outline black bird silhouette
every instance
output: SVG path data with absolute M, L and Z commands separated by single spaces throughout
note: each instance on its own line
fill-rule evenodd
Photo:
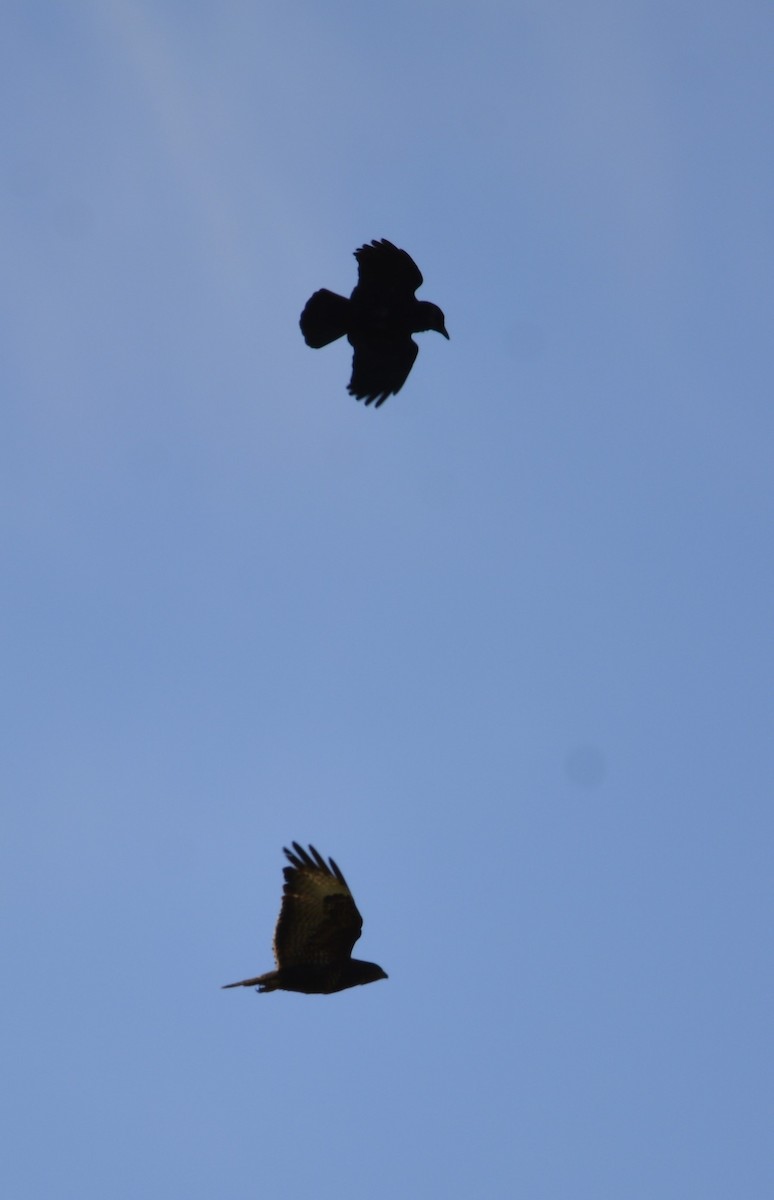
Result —
M 300 325 L 306 344 L 318 349 L 346 334 L 354 350 L 352 376 L 347 389 L 353 396 L 377 407 L 389 396 L 401 391 L 419 351 L 411 333 L 433 330 L 448 338 L 443 311 L 434 304 L 416 299 L 414 294 L 423 282 L 423 277 L 409 254 L 385 239 L 373 241 L 354 252 L 358 265 L 358 283 L 349 299 L 325 289 L 314 292 L 301 314 Z
M 377 964 L 351 958 L 351 951 L 361 933 L 362 919 L 341 871 L 332 858 L 327 862 L 311 844 L 308 853 L 298 843 L 292 842 L 293 850 L 283 849 L 291 865 L 283 869 L 285 881 L 281 908 L 274 935 L 274 953 L 277 969 L 224 987 L 256 986 L 259 992 L 284 990 L 313 994 L 327 994 L 386 978 L 386 973 Z

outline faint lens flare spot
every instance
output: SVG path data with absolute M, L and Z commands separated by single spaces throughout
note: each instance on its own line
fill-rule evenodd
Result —
M 581 744 L 568 749 L 564 759 L 564 771 L 568 779 L 577 786 L 585 788 L 592 788 L 600 786 L 604 780 L 607 772 L 607 767 L 604 753 L 596 746 L 588 744 Z

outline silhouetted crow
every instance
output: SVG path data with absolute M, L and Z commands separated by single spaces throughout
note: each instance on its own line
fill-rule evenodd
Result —
M 398 393 L 407 378 L 419 350 L 411 333 L 433 330 L 448 338 L 442 311 L 432 303 L 416 300 L 414 293 L 424 279 L 410 255 L 384 238 L 363 246 L 353 253 L 358 262 L 358 283 L 349 300 L 326 289 L 318 290 L 307 302 L 299 321 L 306 343 L 313 348 L 320 348 L 346 334 L 354 350 L 352 376 L 347 390 L 354 396 L 378 407 L 389 395 Z

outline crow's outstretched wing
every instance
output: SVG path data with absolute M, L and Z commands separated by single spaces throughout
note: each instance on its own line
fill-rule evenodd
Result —
M 284 852 L 291 865 L 284 868 L 285 883 L 282 903 L 274 938 L 274 952 L 278 967 L 301 965 L 324 965 L 349 958 L 353 947 L 361 933 L 362 919 L 342 873 L 333 859 L 325 860 L 311 844 L 308 852 L 294 841 L 292 851 L 285 848 Z
M 405 335 L 395 338 L 381 339 L 350 336 L 354 348 L 352 376 L 348 388 L 349 393 L 367 404 L 374 402 L 376 408 L 390 395 L 398 392 L 407 379 L 418 353 L 418 346 L 411 337 Z
M 358 283 L 352 297 L 365 303 L 401 302 L 408 303 L 413 299 L 413 294 L 423 281 L 421 272 L 409 254 L 386 239 L 380 239 L 363 246 L 353 253 L 358 263 Z

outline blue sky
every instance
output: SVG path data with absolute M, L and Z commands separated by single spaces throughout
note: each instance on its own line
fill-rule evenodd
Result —
M 3 1194 L 16 1199 L 252 1196 L 521 1196 L 536 1200 L 768 1197 L 771 1193 L 772 498 L 771 316 L 773 307 L 772 10 L 768 4 L 466 4 L 11 3 L 0 48 L 3 107 L 2 487 L 4 808 L 3 867 Z M 312 290 L 354 286 L 356 246 L 382 236 L 409 250 L 426 278 L 421 295 L 444 308 L 451 342 L 427 333 L 406 388 L 376 412 L 348 398 L 349 347 L 306 348 L 297 318 Z M 366 918 L 359 953 L 384 965 L 389 981 L 326 998 L 219 991 L 221 983 L 269 968 L 285 845 L 295 838 L 337 858 Z

